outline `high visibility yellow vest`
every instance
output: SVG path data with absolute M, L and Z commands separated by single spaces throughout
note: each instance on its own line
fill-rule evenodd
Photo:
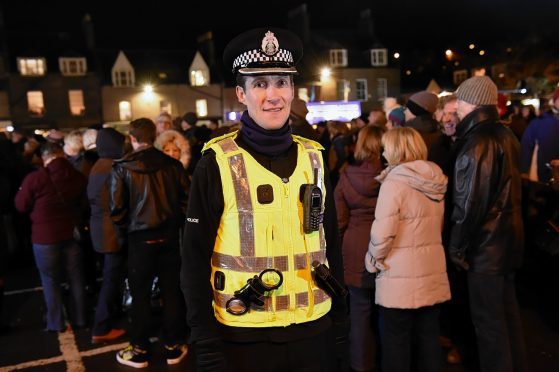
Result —
M 251 155 L 236 144 L 237 131 L 210 141 L 203 150 L 210 148 L 215 152 L 223 186 L 224 210 L 218 231 L 211 261 L 212 271 L 211 280 L 214 296 L 213 306 L 216 319 L 225 325 L 239 327 L 274 327 L 313 321 L 325 315 L 331 309 L 331 298 L 314 283 L 311 274 L 311 262 L 326 263 L 326 246 L 322 222 L 319 230 L 308 234 L 303 232 L 303 207 L 299 197 L 301 185 L 313 183 L 313 168 L 319 168 L 319 185 L 325 197 L 323 164 L 320 152 L 323 148 L 319 143 L 296 136 L 292 136 L 298 150 L 296 169 L 289 179 L 282 179 L 260 165 Z M 226 311 L 225 305 L 235 292 L 246 285 L 247 280 L 268 268 L 275 268 L 283 273 L 283 284 L 266 297 L 263 307 L 252 306 L 248 312 L 242 315 L 232 315 Z M 256 196 L 260 185 L 271 185 L 273 197 L 261 203 Z M 214 277 L 217 271 L 223 272 L 225 278 L 223 290 L 216 289 Z M 324 197 L 321 211 L 324 211 Z

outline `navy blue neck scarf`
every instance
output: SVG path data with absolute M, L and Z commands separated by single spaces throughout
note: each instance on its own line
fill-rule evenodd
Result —
M 245 111 L 241 117 L 242 125 L 240 132 L 245 143 L 259 153 L 270 156 L 275 157 L 288 151 L 293 142 L 291 134 L 291 126 L 286 122 L 281 128 L 274 130 L 267 130 L 261 127 L 252 120 L 247 111 Z

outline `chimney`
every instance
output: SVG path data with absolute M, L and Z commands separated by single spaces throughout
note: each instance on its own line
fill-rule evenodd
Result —
M 82 29 L 85 41 L 86 46 L 88 51 L 93 52 L 95 49 L 95 38 L 93 24 L 90 14 L 85 14 L 82 20 Z

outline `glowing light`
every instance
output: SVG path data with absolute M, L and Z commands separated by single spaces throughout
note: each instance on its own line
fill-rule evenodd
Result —
M 469 44 L 469 49 L 472 50 L 475 48 L 475 44 L 471 43 L 473 44 Z
M 406 72 L 405 72 L 407 76 L 410 76 L 412 74 L 411 70 L 406 70 Z
M 321 121 L 330 120 L 337 120 L 348 123 L 352 119 L 361 115 L 361 106 L 359 101 L 331 101 L 327 102 L 310 102 L 306 104 L 309 111 L 307 115 L 308 123 L 315 124 Z
M 395 54 L 393 55 L 395 59 L 399 59 L 400 57 L 400 53 L 396 52 L 397 53 L 393 53 Z
M 451 56 L 452 58 L 453 53 L 454 52 L 450 49 L 448 49 L 445 51 L 445 55 L 450 58 Z
M 235 112 L 229 112 L 228 115 L 228 119 L 231 121 L 235 121 L 237 118 L 237 113 Z
M 480 57 L 481 56 L 485 55 L 485 51 L 484 50 L 480 50 L 479 53 Z
M 321 80 L 323 81 L 329 79 L 331 75 L 331 69 L 329 68 L 323 68 L 320 73 L 321 75 Z
M 153 85 L 149 84 L 145 84 L 143 87 L 143 91 L 146 93 L 153 93 L 154 90 Z
M 6 129 L 8 132 L 12 132 L 14 131 L 14 127 L 10 125 L 6 127 Z
M 520 88 L 520 93 L 522 94 L 526 94 L 527 93 L 527 89 L 526 88 L 522 88 L 521 90 Z
M 537 111 L 540 107 L 540 100 L 536 98 L 532 98 L 534 99 L 526 99 L 521 101 L 522 104 L 525 105 L 531 105 L 535 107 Z
M 506 106 L 510 106 L 512 103 L 509 99 L 506 103 Z
M 499 78 L 504 78 L 505 76 L 505 74 L 504 73 L 500 73 L 499 76 Z

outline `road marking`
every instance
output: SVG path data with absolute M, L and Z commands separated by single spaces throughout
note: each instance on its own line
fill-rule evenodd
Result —
M 58 334 L 58 338 L 60 346 L 60 350 L 65 361 L 67 366 L 67 371 L 76 372 L 81 372 L 85 371 L 85 367 L 82 360 L 79 350 L 77 346 L 74 334 L 71 328 L 69 326 L 66 331 Z
M 76 371 L 85 371 L 85 368 L 82 362 L 82 357 L 89 357 L 106 353 L 122 349 L 130 344 L 126 342 L 110 345 L 79 352 L 75 343 L 75 339 L 72 332 L 69 330 L 59 335 L 59 339 L 63 355 L 55 357 L 37 360 L 21 363 L 16 365 L 0 367 L 0 372 L 5 372 L 49 365 L 66 361 L 67 365 L 67 371 L 73 372 Z M 60 337 L 68 333 L 72 333 L 72 335 L 65 338 Z M 70 342 L 74 342 L 74 345 L 69 345 Z M 63 342 L 65 350 L 63 350 Z M 72 358 L 71 362 L 68 358 Z M 79 363 L 75 361 L 79 359 Z

